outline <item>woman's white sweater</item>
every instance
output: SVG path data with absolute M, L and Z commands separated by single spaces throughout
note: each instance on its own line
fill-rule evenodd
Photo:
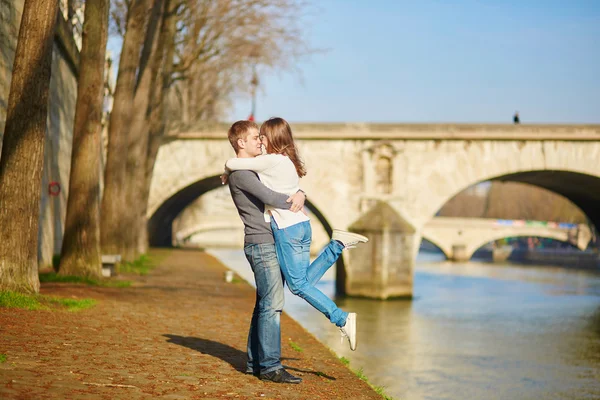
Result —
M 287 156 L 279 154 L 268 154 L 250 158 L 235 158 L 229 159 L 226 163 L 226 168 L 232 171 L 239 170 L 251 170 L 258 173 L 261 182 L 271 190 L 291 196 L 299 190 L 299 178 L 295 167 L 292 161 Z M 295 213 L 289 210 L 275 208 L 265 205 L 265 221 L 270 222 L 269 210 L 280 230 L 301 222 L 310 220 L 303 212 Z

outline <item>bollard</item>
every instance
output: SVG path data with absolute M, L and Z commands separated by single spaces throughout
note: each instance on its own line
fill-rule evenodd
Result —
M 102 277 L 110 277 L 115 275 L 115 265 L 121 262 L 121 255 L 101 255 L 102 269 Z

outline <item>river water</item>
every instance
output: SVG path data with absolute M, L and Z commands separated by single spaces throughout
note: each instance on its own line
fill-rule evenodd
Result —
M 419 253 L 414 278 L 414 299 L 410 301 L 380 301 L 348 298 L 335 300 L 342 309 L 358 313 L 358 349 L 350 352 L 346 341 L 341 345 L 339 331 L 324 317 L 301 299 L 286 291 L 285 311 L 337 354 L 350 360 L 350 369 L 362 369 L 373 385 L 385 386 L 385 393 L 397 399 L 600 399 L 600 274 L 555 268 L 523 267 L 508 264 L 462 263 L 447 263 L 440 255 Z M 245 279 L 254 284 L 251 271 L 241 250 L 214 249 L 209 251 Z M 317 284 L 320 290 L 334 299 L 334 268 Z

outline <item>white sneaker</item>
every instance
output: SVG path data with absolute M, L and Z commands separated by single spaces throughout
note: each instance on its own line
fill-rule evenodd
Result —
M 343 343 L 344 338 L 348 338 L 349 344 L 352 351 L 356 350 L 357 341 L 356 336 L 356 321 L 357 313 L 349 313 L 346 322 L 345 326 L 339 328 L 341 332 L 341 342 Z
M 367 237 L 354 233 L 342 230 L 334 229 L 333 232 L 332 239 L 339 241 L 343 244 L 346 249 L 350 248 L 354 248 L 359 243 L 365 243 L 369 241 Z

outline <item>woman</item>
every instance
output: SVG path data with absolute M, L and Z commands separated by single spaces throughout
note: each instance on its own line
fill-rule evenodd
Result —
M 271 223 L 279 262 L 283 274 L 292 293 L 301 297 L 322 313 L 341 330 L 342 338 L 347 337 L 352 351 L 356 349 L 356 313 L 349 313 L 342 310 L 330 299 L 314 286 L 339 257 L 343 249 L 355 247 L 358 243 L 369 241 L 366 237 L 349 232 L 338 230 L 334 230 L 332 239 L 315 261 L 310 264 L 310 247 L 312 234 L 308 216 L 303 213 L 265 206 L 265 220 Z M 283 118 L 271 118 L 262 124 L 260 130 L 261 140 L 268 154 L 252 158 L 233 158 L 227 161 L 226 169 L 231 171 L 243 169 L 257 172 L 262 183 L 274 191 L 290 195 L 299 191 L 299 178 L 307 174 L 295 144 L 289 124 Z

